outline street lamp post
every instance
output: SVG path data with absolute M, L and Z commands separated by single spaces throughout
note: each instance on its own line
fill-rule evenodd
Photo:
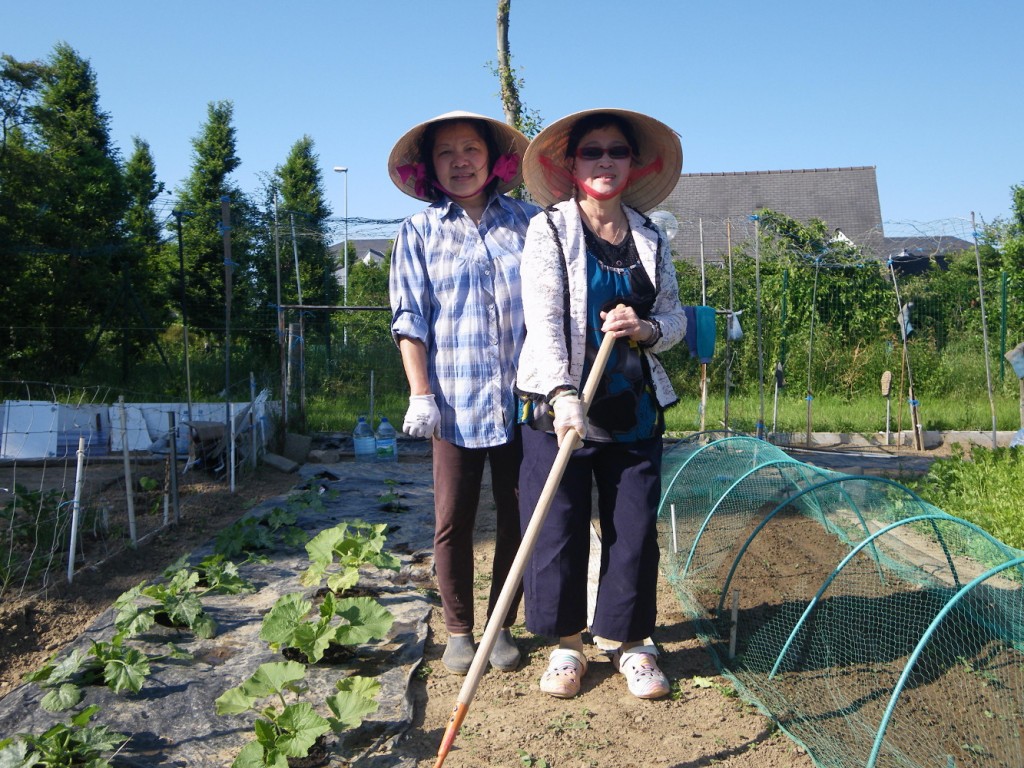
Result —
M 344 283 L 343 286 L 343 306 L 347 307 L 348 303 L 349 268 L 348 261 L 348 213 L 347 209 L 348 203 L 348 167 L 342 166 L 336 166 L 332 169 L 336 172 L 344 174 L 345 183 L 344 188 L 344 219 L 343 264 Z M 343 343 L 347 345 L 347 322 L 344 327 L 343 336 Z
M 343 271 L 344 275 L 343 296 L 343 305 L 348 306 L 348 279 L 349 275 L 348 270 L 348 214 L 347 210 L 348 198 L 347 184 L 348 178 L 348 168 L 343 166 L 335 166 L 333 170 L 339 173 L 343 173 L 345 177 L 344 208 L 344 221 L 345 219 L 343 250 Z

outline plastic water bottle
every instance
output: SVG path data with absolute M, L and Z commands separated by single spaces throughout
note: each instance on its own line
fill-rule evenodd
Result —
M 372 462 L 376 460 L 376 455 L 377 447 L 373 429 L 363 416 L 359 416 L 357 423 L 352 434 L 356 462 Z
M 380 462 L 393 462 L 397 461 L 398 452 L 396 431 L 386 416 L 382 416 L 375 435 L 376 439 L 376 459 Z

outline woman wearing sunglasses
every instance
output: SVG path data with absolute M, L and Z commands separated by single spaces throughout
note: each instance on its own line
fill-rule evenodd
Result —
M 531 426 L 522 430 L 524 456 L 520 476 L 520 511 L 524 530 L 538 502 L 549 470 L 563 440 L 582 440 L 569 462 L 524 575 L 526 626 L 534 634 L 560 638 L 540 683 L 541 691 L 563 699 L 577 695 L 588 666 L 582 633 L 587 627 L 587 591 L 592 489 L 596 483 L 601 537 L 600 577 L 590 632 L 626 679 L 629 692 L 642 699 L 667 695 L 670 683 L 657 665 L 654 642 L 659 551 L 655 523 L 659 500 L 664 409 L 677 399 L 656 354 L 683 340 L 686 327 L 668 241 L 644 214 L 663 201 L 679 181 L 683 155 L 677 134 L 659 121 L 638 113 L 612 108 L 575 113 L 552 124 L 533 140 L 524 159 L 524 179 L 534 199 L 547 208 L 531 220 L 522 259 L 523 299 L 527 332 L 517 377 L 521 420 Z M 617 339 L 588 413 L 584 418 L 579 395 L 605 333 Z
M 528 143 L 525 136 L 500 121 L 466 112 L 450 112 L 415 126 L 398 140 L 389 158 L 389 175 L 402 192 L 431 204 L 402 223 L 393 247 L 389 286 L 393 317 L 391 327 L 411 390 L 403 431 L 415 437 L 431 438 L 435 504 L 434 563 L 448 636 L 442 662 L 453 673 L 466 675 L 474 657 L 474 575 L 473 534 L 485 466 L 489 463 L 496 514 L 495 544 L 488 615 L 494 607 L 521 541 L 516 490 L 521 452 L 513 386 L 524 333 L 519 265 L 526 229 L 537 207 L 502 194 L 521 184 L 520 161 Z M 507 672 L 517 668 L 521 656 L 508 628 L 517 620 L 518 596 L 508 611 L 489 659 L 492 666 Z

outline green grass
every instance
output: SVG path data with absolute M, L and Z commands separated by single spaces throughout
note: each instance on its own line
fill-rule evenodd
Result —
M 803 395 L 786 392 L 780 394 L 776 405 L 773 391 L 766 388 L 763 407 L 764 427 L 770 432 L 806 432 L 809 420 L 812 432 L 837 432 L 869 435 L 886 430 L 886 399 L 880 396 L 865 396 L 849 399 L 833 395 L 816 395 L 809 405 Z M 988 397 L 983 396 L 976 398 L 951 397 L 919 400 L 918 413 L 923 429 L 942 431 L 958 430 L 971 431 L 992 431 L 992 418 Z M 730 396 L 728 427 L 734 431 L 755 434 L 762 408 L 759 395 Z M 668 432 L 685 433 L 700 431 L 700 398 L 685 396 L 665 413 Z M 1021 427 L 1019 399 L 1002 395 L 996 398 L 997 430 L 1014 431 Z M 704 421 L 706 431 L 723 429 L 725 422 L 725 403 L 722 394 L 708 397 Z M 889 402 L 889 424 L 892 432 L 913 429 L 909 404 L 893 398 Z
M 869 435 L 886 431 L 886 400 L 879 396 L 848 399 L 823 394 L 811 400 L 810 418 L 811 432 L 837 432 Z M 922 400 L 917 407 L 923 429 L 943 431 L 957 430 L 989 432 L 993 426 L 988 398 L 968 400 L 952 398 Z M 348 392 L 335 395 L 318 395 L 307 400 L 306 428 L 308 432 L 350 432 L 359 415 L 369 415 L 369 394 Z M 804 433 L 808 425 L 808 402 L 788 393 L 780 395 L 776 410 L 772 392 L 766 391 L 764 406 L 764 424 L 767 431 Z M 752 434 L 756 432 L 761 410 L 759 396 L 730 396 L 728 426 L 733 431 Z M 694 433 L 700 430 L 699 398 L 690 396 L 681 398 L 677 404 L 666 411 L 667 430 L 674 434 Z M 374 403 L 375 423 L 383 413 L 400 428 L 407 405 L 407 392 L 392 390 L 376 395 Z M 1021 427 L 1019 401 L 1002 395 L 997 401 L 997 430 L 1015 431 Z M 723 429 L 725 412 L 724 396 L 709 396 L 705 412 L 705 429 L 711 431 Z M 912 423 L 909 405 L 891 399 L 889 418 L 890 431 L 912 430 Z
M 1021 491 L 1024 487 L 1024 450 L 1017 448 L 1003 448 L 991 449 L 974 447 L 971 452 L 971 461 L 964 461 L 960 451 L 947 459 L 939 459 L 934 462 L 926 475 L 910 485 L 922 498 L 951 515 L 974 523 L 1004 543 L 1018 549 L 1024 549 L 1024 517 L 1020 516 Z

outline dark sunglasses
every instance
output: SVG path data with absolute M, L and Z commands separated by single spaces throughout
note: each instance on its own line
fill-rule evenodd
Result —
M 632 149 L 627 145 L 615 145 L 607 148 L 591 145 L 577 148 L 576 153 L 576 158 L 589 161 L 600 160 L 606 153 L 612 160 L 622 160 L 632 157 Z

